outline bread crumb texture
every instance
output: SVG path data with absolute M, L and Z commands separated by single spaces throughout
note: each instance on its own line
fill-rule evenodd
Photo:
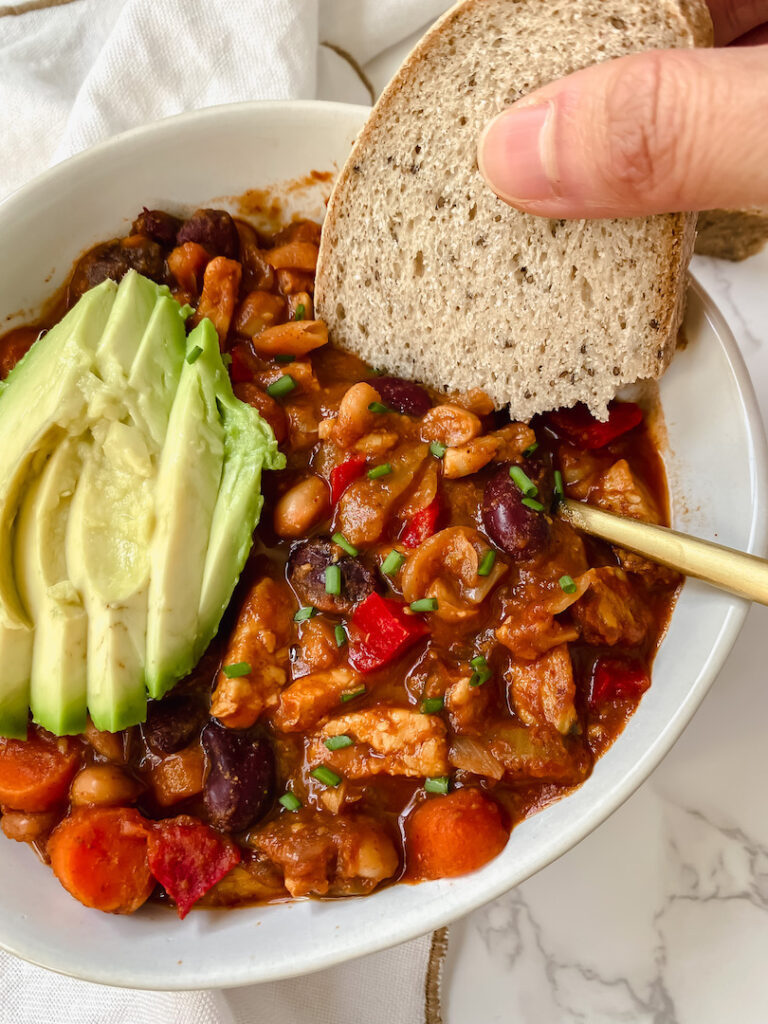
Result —
M 324 231 L 317 285 L 317 305 L 337 344 L 388 370 L 446 391 L 483 387 L 499 407 L 508 405 L 513 418 L 526 420 L 536 413 L 584 401 L 599 418 L 607 416 L 607 404 L 621 385 L 643 378 L 658 378 L 671 360 L 684 310 L 686 271 L 694 241 L 694 216 L 678 214 L 631 220 L 561 221 L 532 217 L 508 207 L 487 188 L 477 168 L 476 147 L 483 128 L 494 115 L 539 86 L 588 65 L 644 49 L 710 45 L 712 29 L 703 3 L 678 0 L 467 0 L 447 13 L 416 48 L 381 98 L 355 146 L 332 195 Z

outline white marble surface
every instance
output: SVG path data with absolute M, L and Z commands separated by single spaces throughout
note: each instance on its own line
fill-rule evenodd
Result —
M 768 679 L 764 668 L 768 653 L 768 608 L 754 607 L 723 671 L 689 728 L 653 776 L 613 817 L 574 850 L 506 896 L 452 927 L 443 994 L 444 1024 L 725 1024 L 766 1024 L 768 1020 L 768 772 Z M 764 421 L 768 425 L 768 251 L 739 265 L 696 257 L 693 269 L 724 314 L 739 343 L 753 379 Z M 381 89 L 416 37 L 366 67 L 374 89 Z
M 689 728 L 653 776 L 612 818 L 575 849 L 511 893 L 452 927 L 444 988 L 444 1024 L 492 1024 L 514 1020 L 518 1024 L 724 1024 L 764 1024 L 768 1019 L 768 800 L 768 744 L 765 739 L 768 702 L 765 667 L 768 609 L 755 606 L 723 671 Z M 768 418 L 768 258 L 768 251 L 740 265 L 696 258 L 694 269 L 729 321 L 748 363 L 766 424 Z

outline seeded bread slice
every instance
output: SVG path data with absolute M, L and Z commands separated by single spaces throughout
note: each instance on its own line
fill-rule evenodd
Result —
M 533 89 L 590 64 L 645 49 L 712 45 L 712 26 L 704 0 L 466 0 L 450 10 L 421 41 L 382 95 L 351 153 L 332 194 L 323 233 L 316 289 L 316 306 L 339 346 L 354 351 L 373 365 L 447 391 L 483 386 L 499 407 L 508 405 L 514 418 L 526 420 L 535 413 L 583 401 L 603 419 L 609 402 L 621 384 L 660 376 L 672 356 L 684 310 L 686 273 L 694 242 L 695 216 L 679 214 L 632 220 L 552 221 L 519 213 L 494 197 L 477 170 L 476 146 L 483 127 L 498 112 Z
M 768 207 L 742 210 L 727 210 L 721 209 L 700 213 L 698 218 L 695 251 L 700 254 L 735 261 L 741 261 L 761 251 L 768 241 Z

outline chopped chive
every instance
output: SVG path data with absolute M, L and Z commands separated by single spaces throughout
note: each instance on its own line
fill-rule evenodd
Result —
M 364 686 L 355 690 L 342 693 L 340 699 L 344 703 L 350 701 L 366 694 L 366 689 Z
M 203 350 L 201 347 L 196 345 L 189 352 L 186 357 L 186 362 L 193 365 L 202 354 Z
M 565 498 L 562 474 L 560 470 L 555 470 L 554 475 L 554 491 L 557 499 L 562 501 Z
M 341 594 L 341 585 L 342 581 L 341 574 L 341 570 L 339 566 L 334 563 L 326 567 L 325 574 L 325 587 L 326 593 L 333 596 L 337 596 Z
M 222 671 L 227 678 L 238 678 L 250 674 L 252 670 L 250 663 L 242 662 L 223 666 Z
M 279 798 L 279 803 L 287 810 L 292 812 L 298 810 L 302 805 L 300 800 L 292 792 L 288 791 Z
M 528 458 L 535 453 L 539 446 L 538 441 L 534 441 L 531 445 L 522 452 L 523 458 Z
M 342 781 L 341 777 L 325 765 L 321 765 L 310 772 L 311 776 L 324 785 L 332 787 L 338 787 Z
M 368 406 L 368 410 L 374 413 L 383 414 L 391 412 L 392 410 L 382 403 L 377 401 L 373 401 Z
M 273 397 L 284 397 L 293 391 L 296 387 L 296 383 L 290 375 L 283 375 L 267 387 L 267 393 Z
M 303 606 L 294 614 L 294 622 L 301 622 L 311 618 L 317 614 L 316 610 L 314 606 Z
M 470 660 L 470 665 L 475 669 L 487 668 L 487 660 L 481 653 Z
M 390 474 L 392 471 L 392 466 L 388 462 L 374 467 L 367 473 L 369 479 L 374 480 Z
M 489 549 L 482 558 L 477 571 L 479 576 L 484 577 L 488 576 L 493 569 L 496 559 L 496 553 L 493 549 Z
M 529 498 L 535 497 L 538 493 L 538 488 L 522 469 L 521 467 L 514 465 L 510 467 L 509 474 L 512 479 L 524 495 Z
M 412 611 L 417 612 L 425 612 L 436 611 L 438 608 L 438 600 L 435 598 L 424 598 L 412 602 L 409 606 Z
M 423 714 L 434 714 L 440 711 L 444 706 L 444 697 L 435 697 L 433 698 L 428 698 L 423 701 L 420 709 Z
M 431 793 L 444 795 L 448 793 L 449 787 L 449 777 L 447 776 L 440 777 L 428 778 L 425 781 L 424 788 L 426 792 Z
M 438 441 L 434 441 L 430 443 L 429 448 L 430 453 L 437 459 L 442 459 L 446 453 L 447 447 L 446 445 Z
M 228 367 L 231 366 L 233 360 L 231 353 L 222 353 L 221 358 L 224 365 Z
M 576 583 L 570 575 L 566 574 L 559 578 L 559 585 L 564 592 L 568 594 L 572 594 L 576 592 L 578 588 Z
M 493 674 L 491 670 L 487 667 L 477 669 L 471 676 L 469 685 L 474 688 L 481 686 L 491 678 Z
M 306 309 L 305 304 L 301 303 L 296 306 L 294 317 L 295 321 L 300 321 L 304 319 L 306 313 Z
M 334 629 L 334 634 L 337 647 L 343 647 L 347 642 L 347 635 L 344 628 L 341 624 L 337 624 Z
M 359 554 L 358 549 L 348 542 L 342 533 L 335 533 L 332 537 L 332 541 L 341 548 L 348 554 L 354 557 Z
M 284 353 L 282 354 L 278 354 L 274 356 L 274 361 L 280 364 L 290 364 L 296 360 L 296 356 L 292 354 Z
M 542 503 L 538 501 L 533 498 L 527 497 L 522 498 L 522 504 L 527 507 L 534 511 L 539 512 L 543 511 L 544 507 Z
M 335 751 L 333 750 L 343 749 L 353 745 L 353 740 L 347 735 L 339 735 L 330 737 L 324 740 L 324 744 L 328 750 Z
M 381 566 L 382 573 L 392 576 L 397 573 L 406 560 L 405 556 L 399 552 L 393 549 L 388 554 Z

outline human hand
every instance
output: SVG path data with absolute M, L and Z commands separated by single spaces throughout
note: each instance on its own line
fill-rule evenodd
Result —
M 499 197 L 522 211 L 554 218 L 638 216 L 676 211 L 768 206 L 768 0 L 708 0 L 718 49 L 651 51 L 592 66 L 537 90 L 504 111 L 487 126 L 479 144 L 478 165 L 485 179 Z

